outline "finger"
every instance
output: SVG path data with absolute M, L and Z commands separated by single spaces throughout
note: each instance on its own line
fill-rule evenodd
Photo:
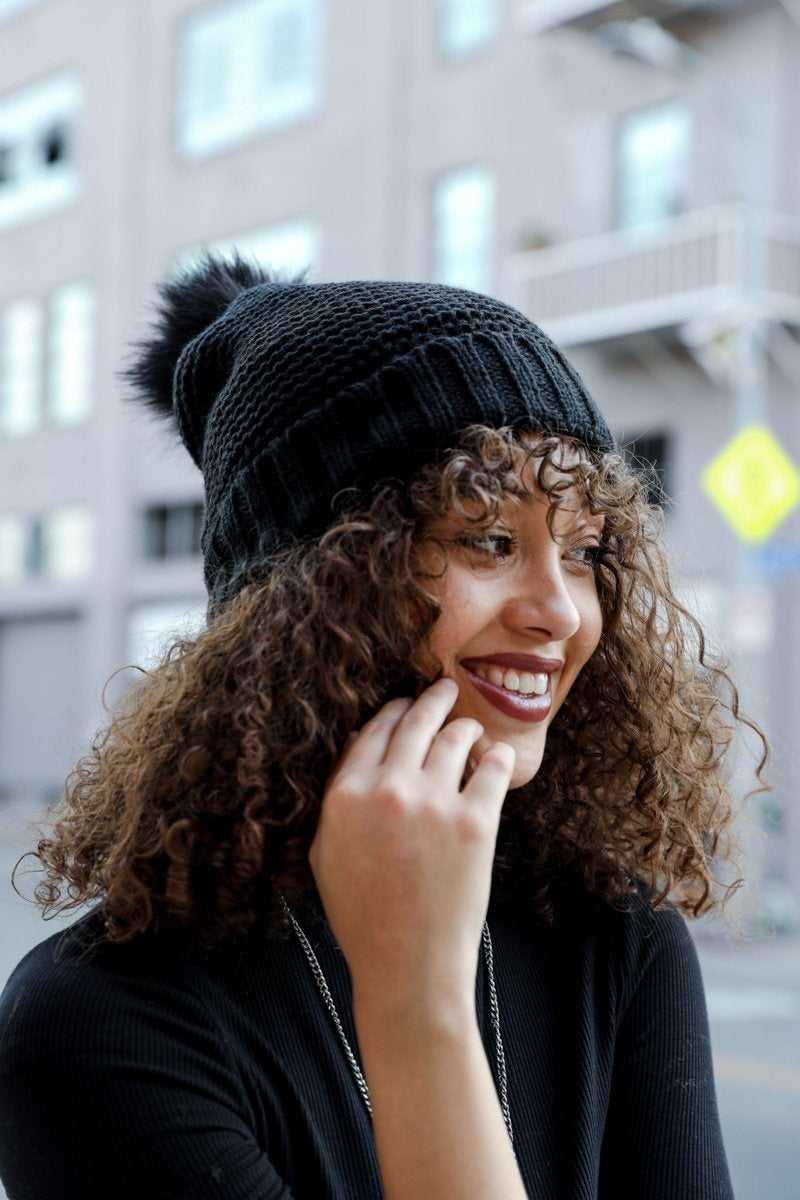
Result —
M 458 695 L 458 686 L 453 680 L 443 677 L 426 689 L 407 711 L 394 729 L 384 760 L 386 766 L 395 766 L 400 770 L 423 766 L 434 738 L 440 730 Z
M 359 732 L 356 730 L 349 732 L 338 757 L 334 762 L 328 778 L 329 783 L 337 776 L 349 756 L 349 752 Z
M 376 765 L 382 762 L 393 733 L 398 724 L 414 702 L 409 697 L 401 697 L 393 700 L 385 705 L 359 730 L 345 751 L 348 765 L 359 766 Z M 344 755 L 339 764 L 343 765 Z
M 483 734 L 484 728 L 480 723 L 470 718 L 457 718 L 449 723 L 435 736 L 424 765 L 425 775 L 437 776 L 444 782 L 449 781 L 457 790 L 465 772 L 470 754 L 473 747 Z
M 462 793 L 464 797 L 475 803 L 488 806 L 496 805 L 498 818 L 512 777 L 515 761 L 515 749 L 507 743 L 495 742 L 482 755 Z

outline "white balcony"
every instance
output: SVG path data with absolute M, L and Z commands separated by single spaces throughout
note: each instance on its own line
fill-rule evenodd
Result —
M 643 16 L 666 25 L 687 15 L 723 15 L 751 7 L 757 0 L 523 0 L 518 9 L 519 26 L 525 32 L 536 34 L 559 28 L 568 28 L 591 32 L 599 26 L 612 21 L 631 21 Z
M 744 309 L 768 320 L 800 326 L 800 219 L 767 212 L 755 220 L 742 206 L 726 206 L 687 213 L 646 231 L 619 231 L 516 254 L 507 260 L 502 294 L 544 328 L 560 345 L 586 344 L 647 331 L 679 327 L 694 318 Z

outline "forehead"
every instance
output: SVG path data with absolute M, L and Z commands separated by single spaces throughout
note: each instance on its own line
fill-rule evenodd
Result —
M 554 446 L 549 438 L 547 450 L 543 446 L 544 438 L 540 433 L 525 433 L 520 436 L 520 444 L 524 454 L 515 472 L 529 498 L 542 498 L 544 488 L 547 492 L 554 491 L 565 498 L 580 500 L 579 507 L 583 507 L 583 499 L 577 485 L 580 475 L 585 474 L 579 469 L 590 470 L 593 465 L 587 453 L 573 443 L 562 439 Z
M 557 527 L 572 526 L 576 521 L 580 527 L 592 526 L 601 531 L 604 525 L 604 515 L 591 512 L 585 493 L 578 483 L 578 471 L 582 466 L 591 469 L 593 465 L 587 453 L 570 441 L 560 440 L 554 447 L 548 438 L 548 450 L 542 454 L 543 434 L 526 432 L 519 437 L 521 448 L 527 453 L 516 469 L 516 474 L 523 488 L 522 493 L 508 500 L 508 506 L 515 509 L 520 505 L 524 508 L 534 504 L 549 506 L 553 503 L 553 496 L 557 497 L 555 517 Z
M 526 462 L 540 463 L 544 456 L 554 468 L 566 471 L 573 469 L 582 463 L 590 465 L 589 452 L 571 440 L 560 438 L 556 440 L 541 433 L 533 432 L 522 432 L 517 435 L 518 442 L 523 451 L 527 453 Z
M 507 458 L 502 471 L 507 484 L 502 493 L 483 503 L 480 497 L 481 485 L 474 492 L 470 486 L 462 494 L 457 484 L 449 504 L 432 520 L 460 521 L 463 517 L 468 520 L 491 521 L 501 517 L 504 522 L 515 522 L 532 511 L 553 509 L 548 520 L 554 520 L 557 528 L 592 525 L 602 529 L 604 522 L 602 514 L 591 512 L 581 477 L 585 477 L 582 466 L 593 472 L 595 465 L 588 453 L 572 442 L 549 437 L 535 432 L 525 433 L 515 437 L 518 452 L 510 463 Z M 516 484 L 511 487 L 509 475 L 516 478 Z

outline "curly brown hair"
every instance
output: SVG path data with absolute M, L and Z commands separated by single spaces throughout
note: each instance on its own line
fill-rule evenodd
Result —
M 307 859 L 327 779 L 348 735 L 394 695 L 417 695 L 432 681 L 421 652 L 440 611 L 416 555 L 438 520 L 452 512 L 481 529 L 523 495 L 522 471 L 531 460 L 553 515 L 571 487 L 606 521 L 596 578 L 603 620 L 602 640 L 550 726 L 543 763 L 533 781 L 509 793 L 502 815 L 495 866 L 494 895 L 523 902 L 538 920 L 552 920 L 555 889 L 569 879 L 613 906 L 644 882 L 655 906 L 669 900 L 690 916 L 707 912 L 737 885 L 717 882 L 715 863 L 735 857 L 724 759 L 738 723 L 760 731 L 739 711 L 738 695 L 722 664 L 709 656 L 700 625 L 674 595 L 662 543 L 662 512 L 646 502 L 646 481 L 618 455 L 599 455 L 573 443 L 579 458 L 562 470 L 565 438 L 543 436 L 526 440 L 513 430 L 471 426 L 442 461 L 422 468 L 408 485 L 389 480 L 367 495 L 339 496 L 336 520 L 318 541 L 293 545 L 254 567 L 236 595 L 210 614 L 208 628 L 194 640 L 181 639 L 126 692 L 112 718 L 67 780 L 64 797 L 35 853 L 44 874 L 35 895 L 47 914 L 100 900 L 108 938 L 121 942 L 145 931 L 181 933 L 208 945 L 257 927 L 272 933 L 285 925 L 281 894 L 300 906 L 314 891 Z

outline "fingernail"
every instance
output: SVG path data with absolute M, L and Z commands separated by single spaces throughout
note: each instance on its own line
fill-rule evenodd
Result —
M 450 688 L 458 688 L 456 681 L 449 677 L 443 676 L 438 680 L 436 681 L 439 685 L 443 684 Z

